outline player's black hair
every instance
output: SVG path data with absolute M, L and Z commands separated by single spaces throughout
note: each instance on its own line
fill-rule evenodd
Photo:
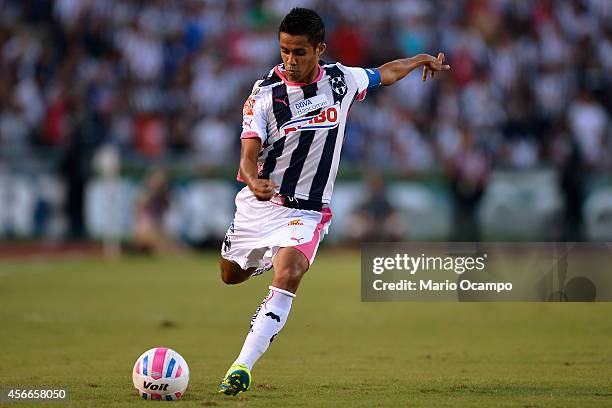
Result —
M 279 35 L 282 32 L 292 35 L 305 35 L 310 43 L 315 47 L 324 41 L 325 33 L 325 29 L 323 21 L 319 15 L 315 11 L 304 8 L 296 7 L 291 10 L 284 18 L 279 27 Z

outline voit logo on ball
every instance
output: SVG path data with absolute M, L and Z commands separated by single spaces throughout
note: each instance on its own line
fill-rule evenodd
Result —
M 171 349 L 163 347 L 159 347 L 148 350 L 137 359 L 133 369 L 133 383 L 139 395 L 144 399 L 161 400 L 165 400 L 169 401 L 179 399 L 185 392 L 187 388 L 189 380 L 189 369 L 187 364 L 183 357 L 175 351 Z

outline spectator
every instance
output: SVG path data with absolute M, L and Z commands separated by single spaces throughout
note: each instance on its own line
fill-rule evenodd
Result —
M 349 217 L 346 223 L 346 233 L 350 240 L 356 243 L 364 242 L 387 241 L 400 241 L 406 232 L 406 224 L 405 220 L 399 212 L 394 208 L 389 200 L 383 179 L 381 175 L 374 172 L 369 174 L 366 180 L 365 199 Z
M 608 78 L 612 30 L 607 26 L 611 13 L 604 0 L 572 0 L 519 3 L 508 1 L 413 1 L 384 7 L 385 1 L 328 3 L 322 0 L 309 0 L 306 6 L 321 10 L 330 22 L 327 58 L 342 60 L 346 65 L 375 66 L 383 55 L 400 56 L 442 46 L 453 67 L 450 77 L 435 85 L 445 88 L 432 102 L 431 84 L 423 85 L 415 74 L 400 82 L 400 88 L 368 99 L 367 119 L 354 116 L 348 126 L 347 139 L 363 137 L 367 133 L 378 139 L 375 152 L 360 147 L 361 157 L 349 158 L 356 163 L 366 161 L 401 171 L 426 172 L 436 169 L 432 158 L 445 154 L 438 138 L 431 140 L 435 125 L 447 122 L 467 123 L 470 131 L 477 135 L 504 133 L 503 137 L 488 146 L 494 163 L 503 163 L 507 152 L 516 150 L 521 158 L 532 149 L 549 151 L 554 139 L 517 141 L 515 136 L 504 131 L 516 121 L 511 110 L 528 100 L 534 103 L 520 120 L 524 129 L 537 129 L 536 136 L 550 133 L 558 124 L 568 119 L 585 161 L 596 170 L 605 170 L 605 162 L 597 157 L 598 147 L 611 145 L 608 136 L 610 82 Z M 53 146 L 68 146 L 64 89 L 68 89 L 84 101 L 85 116 L 94 117 L 101 125 L 99 138 L 121 144 L 133 158 L 157 159 L 196 150 L 191 156 L 200 165 L 215 167 L 224 162 L 215 155 L 202 155 L 201 145 L 189 140 L 195 126 L 213 118 L 222 118 L 214 129 L 233 129 L 238 122 L 243 96 L 255 78 L 262 76 L 279 57 L 273 46 L 277 37 L 275 20 L 286 13 L 292 2 L 249 0 L 240 6 L 209 0 L 172 1 L 58 0 L 47 9 L 33 10 L 29 3 L 10 0 L 0 5 L 1 31 L 0 67 L 6 82 L 0 109 L 5 129 L 15 128 L 15 118 L 25 118 L 31 136 L 20 144 L 29 145 L 32 139 Z M 406 147 L 414 157 L 406 163 L 391 156 L 398 145 Z M 594 92 L 585 91 L 587 84 Z
M 143 187 L 137 199 L 134 213 L 133 236 L 133 245 L 139 250 L 151 254 L 166 254 L 175 252 L 182 247 L 165 231 L 164 222 L 171 204 L 171 198 L 166 173 L 159 169 L 154 169 L 146 176 Z
M 570 122 L 570 126 L 573 136 L 579 147 L 582 155 L 588 164 L 596 167 L 602 158 L 603 148 L 605 140 L 607 127 L 608 119 L 605 109 L 594 98 L 591 92 L 586 89 L 582 89 L 578 97 L 569 107 L 568 117 Z
M 478 206 L 484 193 L 489 171 L 489 165 L 487 157 L 483 150 L 477 145 L 475 136 L 465 127 L 462 133 L 461 146 L 448 163 L 451 185 L 451 190 L 453 194 L 454 213 L 453 224 L 454 230 L 452 240 L 466 242 L 479 241 L 481 237 L 478 226 L 477 214 Z

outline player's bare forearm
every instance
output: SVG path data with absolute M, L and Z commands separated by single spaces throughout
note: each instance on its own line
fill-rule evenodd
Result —
M 421 54 L 413 57 L 394 60 L 386 63 L 378 68 L 378 70 L 381 76 L 381 85 L 390 85 L 400 80 L 422 64 L 422 59 Z
M 258 178 L 257 169 L 257 160 L 261 144 L 260 138 L 241 139 L 241 152 L 239 169 L 241 178 L 249 185 Z
M 423 65 L 423 80 L 427 80 L 427 73 L 429 72 L 433 78 L 433 72 L 442 71 L 446 71 L 450 69 L 449 65 L 444 64 L 444 53 L 439 53 L 437 58 L 427 54 L 419 54 L 413 57 L 394 60 L 384 64 L 377 68 L 381 76 L 381 85 L 390 85 L 402 79 L 415 69 Z
M 241 152 L 239 172 L 241 177 L 258 200 L 265 201 L 270 199 L 274 194 L 277 186 L 269 180 L 262 179 L 258 179 L 257 162 L 261 145 L 261 141 L 257 138 L 252 138 L 248 139 L 242 139 L 241 146 Z

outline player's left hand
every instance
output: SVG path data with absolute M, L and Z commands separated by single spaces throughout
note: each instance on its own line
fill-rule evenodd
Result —
M 441 51 L 436 58 L 430 55 L 426 55 L 426 59 L 423 62 L 423 69 L 422 80 L 426 81 L 429 72 L 430 78 L 434 78 L 434 73 L 440 71 L 446 71 L 450 70 L 450 65 L 444 64 L 445 60 L 445 55 Z

